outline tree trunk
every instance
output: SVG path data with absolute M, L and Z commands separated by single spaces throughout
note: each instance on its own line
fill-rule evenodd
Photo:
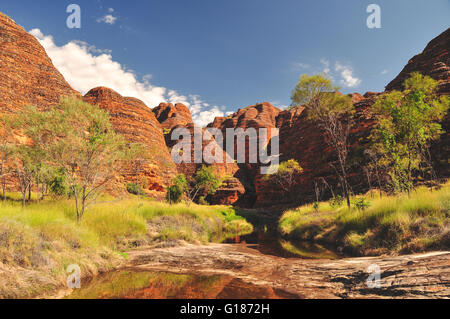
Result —
M 3 175 L 2 182 L 2 189 L 3 197 L 3 201 L 6 201 L 6 180 L 4 176 Z
M 22 208 L 26 207 L 25 206 L 26 200 L 26 196 L 27 188 L 25 184 L 26 183 L 23 183 L 21 188 L 22 198 Z
M 76 213 L 77 223 L 81 222 L 80 221 L 80 216 L 78 200 L 78 196 L 77 191 L 75 187 L 73 187 L 74 199 L 75 199 Z
M 36 184 L 37 188 L 37 201 L 39 204 L 40 198 L 40 190 L 39 186 L 40 184 L 39 175 L 37 175 L 37 186 Z
M 3 187 L 2 192 L 2 196 L 4 202 L 6 198 L 5 189 L 5 184 L 4 167 L 4 162 L 2 159 L 0 171 L 0 175 L 2 176 L 2 185 Z
M 82 208 L 81 206 L 80 220 L 82 219 L 85 211 L 86 203 L 86 187 L 84 186 L 83 188 L 81 202 L 82 200 L 81 204 Z
M 348 187 L 347 179 L 347 175 L 345 167 L 345 164 L 342 158 L 342 156 L 343 155 L 339 154 L 339 160 L 341 168 L 343 183 L 344 196 L 346 197 L 347 205 L 349 209 L 351 207 L 350 198 Z
M 382 191 L 381 182 L 378 170 L 378 167 L 376 163 L 375 165 L 376 175 L 378 183 L 379 189 L 380 198 L 382 198 Z
M 6 179 L 5 175 L 2 174 L 2 193 L 3 201 L 6 201 Z

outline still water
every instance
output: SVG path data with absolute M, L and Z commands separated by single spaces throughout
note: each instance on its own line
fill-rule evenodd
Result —
M 82 289 L 78 289 L 65 298 L 74 299 L 281 299 L 296 299 L 301 297 L 279 289 L 251 284 L 230 276 L 216 275 L 176 274 L 165 272 L 150 272 L 130 268 L 130 269 L 111 272 L 82 283 Z M 260 228 L 252 234 L 245 236 L 227 239 L 226 243 L 245 245 L 250 248 L 257 250 L 261 253 L 286 258 L 301 258 L 336 259 L 342 257 L 331 250 L 314 243 L 289 241 L 278 236 L 276 232 Z
M 66 297 L 68 299 L 297 299 L 299 296 L 277 289 L 246 283 L 239 279 L 230 276 L 212 275 L 207 276 L 186 274 L 176 274 L 164 272 L 153 272 L 141 271 L 134 269 L 130 269 L 107 273 L 87 282 L 82 283 L 81 289 L 76 289 L 73 293 Z

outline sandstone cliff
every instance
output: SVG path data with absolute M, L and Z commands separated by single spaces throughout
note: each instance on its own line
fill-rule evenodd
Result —
M 161 103 L 157 108 L 153 108 L 153 112 L 161 125 L 162 129 L 171 129 L 179 125 L 181 126 L 185 126 L 193 123 L 192 116 L 190 111 L 185 105 L 181 103 L 177 103 L 175 106 L 171 103 Z
M 418 54 L 411 59 L 396 78 L 389 83 L 386 87 L 386 91 L 397 90 L 403 90 L 403 83 L 412 72 L 419 72 L 424 75 L 427 75 L 439 81 L 439 89 L 441 93 L 449 94 L 450 90 L 450 28 L 449 28 L 427 44 L 422 53 Z
M 245 130 L 249 128 L 253 128 L 257 130 L 261 128 L 266 128 L 269 130 L 276 127 L 276 120 L 281 110 L 267 102 L 248 106 L 239 110 L 228 117 L 217 117 L 208 127 L 218 128 L 222 131 L 224 138 L 224 149 L 226 149 L 226 129 L 229 128 Z M 260 165 L 249 163 L 250 150 L 249 145 L 250 140 L 246 140 L 245 147 L 245 163 L 238 163 L 239 169 L 236 175 L 245 187 L 245 194 L 241 197 L 237 203 L 241 206 L 248 207 L 252 207 L 257 200 L 258 194 L 256 187 L 257 181 L 260 177 L 259 172 Z M 237 160 L 237 140 L 235 137 L 234 144 L 234 159 Z M 257 143 L 257 141 L 250 141 L 253 143 Z
M 144 186 L 154 197 L 163 197 L 167 185 L 176 174 L 176 168 L 166 147 L 161 127 L 150 108 L 146 106 L 143 102 L 135 98 L 123 97 L 116 92 L 108 88 L 102 87 L 91 89 L 83 98 L 88 103 L 95 104 L 109 112 L 114 129 L 119 133 L 123 134 L 128 141 L 140 143 L 144 145 L 148 160 L 141 163 L 134 163 L 124 174 L 124 183 L 133 183 L 137 182 Z
M 191 163 L 182 163 L 176 164 L 178 172 L 183 174 L 189 179 L 193 177 L 196 172 L 204 163 L 195 163 L 195 155 L 194 151 L 195 143 L 195 134 L 201 137 L 207 134 L 206 129 L 194 125 L 190 111 L 186 106 L 180 103 L 174 105 L 170 103 L 161 103 L 159 106 L 153 109 L 154 113 L 164 130 L 166 144 L 170 152 L 179 141 L 171 139 L 173 130 L 177 128 L 184 128 L 189 131 L 191 139 L 190 144 L 184 144 L 192 150 L 191 155 Z M 201 150 L 204 150 L 207 146 L 213 149 L 212 154 L 215 155 L 217 150 L 222 161 L 221 163 L 215 163 L 211 164 L 216 174 L 225 180 L 223 186 L 208 200 L 214 204 L 234 204 L 244 192 L 244 188 L 238 179 L 234 177 L 239 168 L 234 162 L 230 161 L 226 153 L 216 142 L 213 135 L 201 140 Z
M 280 160 L 296 159 L 305 170 L 298 178 L 298 183 L 293 192 L 296 201 L 304 202 L 314 200 L 315 194 L 315 181 L 319 184 L 322 194 L 329 196 L 330 190 L 325 181 L 333 188 L 335 192 L 340 192 L 340 183 L 333 168 L 328 164 L 336 160 L 334 152 L 327 144 L 321 131 L 306 118 L 306 110 L 301 106 L 289 110 L 281 111 L 266 103 L 262 103 L 254 106 L 250 106 L 237 112 L 229 117 L 218 117 L 208 126 L 219 128 L 223 130 L 230 127 L 234 128 L 263 127 L 277 127 L 280 131 Z M 450 36 L 450 29 L 448 29 L 431 41 L 422 53 L 412 58 L 399 75 L 386 87 L 387 91 L 395 89 L 401 90 L 403 81 L 413 72 L 418 71 L 439 81 L 439 94 L 450 94 L 449 76 L 450 72 L 449 60 Z M 350 94 L 356 109 L 356 115 L 355 124 L 350 137 L 349 173 L 350 184 L 355 192 L 363 191 L 368 188 L 367 174 L 363 171 L 367 159 L 363 156 L 362 151 L 374 124 L 374 120 L 370 112 L 370 108 L 379 93 L 368 92 L 363 96 L 358 93 Z M 276 186 L 263 179 L 256 169 L 258 165 L 240 164 L 240 170 L 237 174 L 241 177 L 246 188 L 246 195 L 242 197 L 247 205 L 254 205 L 259 206 L 281 204 L 289 201 Z M 450 142 L 449 133 L 450 129 L 449 116 L 442 123 L 447 133 L 443 134 L 439 142 L 435 143 L 432 148 L 433 156 L 436 162 L 436 168 L 441 176 L 450 176 L 449 166 Z M 375 177 L 369 175 L 372 184 L 376 184 Z
M 34 105 L 41 109 L 45 109 L 58 103 L 61 97 L 73 95 L 83 97 L 79 93 L 72 89 L 52 63 L 45 50 L 36 39 L 4 14 L 0 13 L 0 114 L 5 114 L 17 112 L 27 105 Z M 114 128 L 121 133 L 130 141 L 143 143 L 146 147 L 150 160 L 138 169 L 135 164 L 123 176 L 119 176 L 114 186 L 119 191 L 124 189 L 125 183 L 135 181 L 136 168 L 139 170 L 137 178 L 146 185 L 147 190 L 154 196 L 160 198 L 165 195 L 165 186 L 176 173 L 176 169 L 166 148 L 161 127 L 150 109 L 142 102 L 133 98 L 126 98 L 107 88 L 97 88 L 92 90 L 84 97 L 85 101 L 99 105 L 110 112 Z M 8 179 L 10 186 L 14 186 L 16 182 L 12 179 Z
M 12 19 L 0 12 L 0 112 L 15 112 L 28 105 L 33 105 L 42 108 L 58 103 L 61 96 L 79 95 L 79 93 L 72 89 L 58 70 L 53 66 L 52 62 L 41 45 L 33 36 L 29 34 L 20 26 L 15 23 Z

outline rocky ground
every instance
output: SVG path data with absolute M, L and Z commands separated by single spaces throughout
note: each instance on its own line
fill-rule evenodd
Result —
M 206 246 L 188 245 L 176 247 L 136 250 L 129 253 L 131 266 L 142 270 L 167 271 L 176 273 L 215 274 L 229 275 L 250 283 L 280 289 L 303 298 L 450 298 L 450 252 L 435 252 L 422 254 L 388 257 L 374 257 L 333 260 L 322 260 L 288 259 L 262 254 L 246 245 L 211 244 Z M 381 271 L 380 288 L 368 288 L 367 281 L 369 276 L 368 267 L 374 264 L 378 265 Z

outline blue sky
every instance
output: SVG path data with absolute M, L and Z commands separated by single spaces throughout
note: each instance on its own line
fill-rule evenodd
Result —
M 346 92 L 382 91 L 387 83 L 395 77 L 412 56 L 422 51 L 429 41 L 450 26 L 450 0 L 418 1 L 408 0 L 334 1 L 268 0 L 179 0 L 126 1 L 76 0 L 6 1 L 0 0 L 0 10 L 10 16 L 28 31 L 35 29 L 33 34 L 39 37 L 54 62 L 74 88 L 84 92 L 87 87 L 104 81 L 106 86 L 112 86 L 124 95 L 135 95 L 151 105 L 159 99 L 186 102 L 190 105 L 197 122 L 204 124 L 211 118 L 257 102 L 268 101 L 280 106 L 290 104 L 290 93 L 301 73 L 317 73 L 328 69 L 334 81 Z M 66 8 L 71 2 L 81 6 L 82 29 L 68 29 Z M 366 8 L 371 2 L 381 6 L 382 29 L 368 29 Z

